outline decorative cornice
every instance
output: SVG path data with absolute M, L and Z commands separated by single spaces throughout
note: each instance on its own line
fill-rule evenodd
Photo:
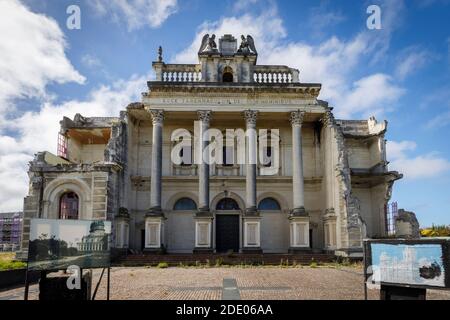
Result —
M 209 110 L 199 110 L 198 112 L 197 110 L 198 117 L 201 122 L 209 124 L 210 120 L 211 120 L 211 116 L 212 112 Z
M 256 110 L 251 110 L 249 109 L 244 111 L 244 117 L 248 125 L 256 125 L 257 118 L 258 114 L 258 111 Z
M 317 98 L 321 89 L 321 84 L 294 84 L 290 83 L 284 84 L 275 84 L 239 83 L 219 83 L 197 82 L 164 82 L 148 81 L 148 87 L 151 92 L 218 92 L 222 93 L 226 92 L 233 93 L 243 93 L 241 92 L 250 93 L 266 92 L 285 93 L 296 93 L 302 98 Z
M 297 110 L 290 113 L 290 121 L 292 125 L 302 125 L 304 118 L 305 113 L 306 112 Z
M 150 114 L 151 114 L 152 120 L 153 125 L 160 124 L 162 124 L 164 120 L 164 111 L 162 110 L 157 109 L 153 109 L 149 110 Z

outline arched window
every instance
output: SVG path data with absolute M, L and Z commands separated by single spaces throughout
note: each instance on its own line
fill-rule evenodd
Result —
M 234 199 L 230 198 L 223 198 L 218 202 L 216 206 L 216 210 L 239 210 L 239 206 L 237 202 Z
M 197 205 L 196 204 L 192 199 L 185 197 L 183 198 L 179 198 L 181 199 L 177 200 L 174 206 L 173 210 L 195 210 L 197 209 Z
M 62 195 L 60 199 L 59 215 L 59 219 L 75 219 L 75 220 L 79 218 L 79 199 L 76 193 L 72 192 L 67 192 Z
M 222 82 L 233 82 L 233 71 L 231 67 L 228 66 L 224 68 L 222 76 Z
M 273 198 L 269 197 L 262 200 L 261 200 L 258 206 L 258 210 L 262 210 L 262 211 L 266 210 L 270 210 L 277 211 L 281 210 L 281 208 L 277 200 L 276 200 Z

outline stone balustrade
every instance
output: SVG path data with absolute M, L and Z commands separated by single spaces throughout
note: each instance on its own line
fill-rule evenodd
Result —
M 299 82 L 298 70 L 284 66 L 258 65 L 254 67 L 253 81 L 257 83 L 295 83 Z
M 197 82 L 201 81 L 202 76 L 200 70 L 200 66 L 195 64 L 167 64 L 162 67 L 161 78 L 159 81 L 168 82 Z
M 154 64 L 157 81 L 168 82 L 203 82 L 202 75 L 201 65 L 197 64 L 172 64 L 156 63 Z M 253 82 L 261 84 L 299 83 L 299 70 L 285 66 L 256 65 L 253 69 Z

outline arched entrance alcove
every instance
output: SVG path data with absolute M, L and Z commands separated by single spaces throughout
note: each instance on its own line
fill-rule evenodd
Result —
M 230 197 L 225 197 L 217 202 L 215 209 L 216 209 L 215 226 L 215 236 L 216 252 L 227 252 L 231 251 L 235 252 L 239 252 L 240 244 L 240 232 L 241 228 L 240 221 L 240 207 L 237 201 Z

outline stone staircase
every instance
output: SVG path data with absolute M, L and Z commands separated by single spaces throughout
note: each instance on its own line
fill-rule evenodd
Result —
M 113 266 L 155 266 L 161 262 L 165 262 L 170 266 L 207 264 L 212 266 L 221 264 L 228 265 L 252 264 L 255 265 L 291 265 L 293 264 L 308 265 L 312 262 L 321 263 L 333 262 L 337 259 L 333 254 L 313 253 L 291 254 L 243 254 L 239 253 L 229 254 L 210 254 L 203 253 L 199 254 L 133 254 L 123 255 L 117 258 L 113 262 Z

